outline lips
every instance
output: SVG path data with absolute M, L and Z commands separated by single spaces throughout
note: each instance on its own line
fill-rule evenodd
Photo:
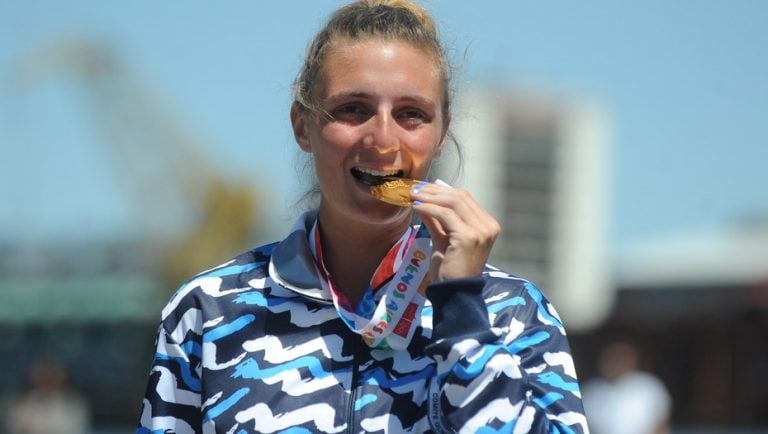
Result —
M 368 168 L 356 167 L 349 170 L 352 176 L 362 183 L 368 186 L 373 186 L 378 185 L 394 177 L 400 178 L 404 176 L 404 172 L 401 170 L 377 170 Z

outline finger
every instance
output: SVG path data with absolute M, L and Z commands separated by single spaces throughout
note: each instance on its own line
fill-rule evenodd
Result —
M 438 220 L 432 216 L 428 214 L 423 212 L 419 212 L 418 207 L 413 207 L 418 215 L 421 221 L 427 228 L 430 234 L 433 239 L 440 237 L 444 237 L 448 235 Z
M 434 226 L 438 235 L 450 236 L 451 234 L 460 233 L 467 230 L 469 226 L 464 220 L 460 218 L 454 210 L 448 207 L 427 202 L 424 202 L 414 205 L 414 209 L 427 225 L 431 232 Z
M 418 199 L 414 206 L 423 210 L 420 214 L 427 214 L 439 220 L 442 224 L 446 232 L 471 230 L 478 233 L 480 237 L 495 240 L 500 229 L 497 221 L 481 207 L 467 191 L 451 189 L 435 186 L 436 188 L 425 188 L 421 191 L 413 194 Z
M 483 221 L 487 219 L 487 214 L 474 199 L 469 193 L 463 190 L 431 184 L 423 187 L 412 193 L 412 197 L 418 202 L 435 204 L 452 209 L 466 222 Z
M 424 204 L 433 205 L 424 208 L 434 210 L 430 213 L 434 218 L 439 214 L 438 210 L 433 207 L 436 206 L 449 209 L 467 219 L 472 219 L 474 213 L 469 206 L 460 199 L 452 189 L 435 185 L 428 185 L 420 189 L 415 189 L 411 195 L 414 200 L 414 205 L 417 206 Z

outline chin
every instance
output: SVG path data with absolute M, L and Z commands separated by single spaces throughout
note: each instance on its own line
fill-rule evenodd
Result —
M 372 224 L 390 224 L 399 223 L 406 219 L 410 220 L 412 213 L 412 209 L 409 207 L 402 207 L 377 201 L 377 203 L 373 206 L 362 206 L 357 208 L 357 213 L 360 218 Z
M 373 201 L 367 201 L 364 203 L 357 203 L 351 206 L 348 205 L 344 207 L 343 218 L 356 222 L 364 223 L 373 228 L 379 226 L 386 226 L 402 224 L 404 220 L 410 223 L 412 212 L 411 207 L 402 207 L 388 204 L 374 199 Z

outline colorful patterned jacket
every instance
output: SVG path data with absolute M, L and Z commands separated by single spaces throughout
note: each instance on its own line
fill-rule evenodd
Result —
M 449 432 L 472 433 L 588 433 L 575 371 L 563 325 L 554 310 L 534 285 L 490 267 L 479 277 L 430 284 L 415 334 L 405 351 L 372 349 L 340 319 L 329 294 L 321 289 L 304 231 L 294 231 L 282 242 L 259 247 L 200 275 L 181 287 L 164 309 L 137 433 L 400 433 Z

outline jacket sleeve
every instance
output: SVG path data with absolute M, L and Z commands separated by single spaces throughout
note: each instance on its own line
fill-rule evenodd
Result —
M 494 278 L 505 287 L 489 297 L 487 306 L 482 294 L 487 284 L 484 278 L 478 277 L 441 282 L 428 286 L 427 295 L 433 306 L 433 342 L 425 350 L 437 363 L 437 373 L 430 387 L 430 421 L 437 432 L 588 433 L 575 371 L 564 329 L 557 315 L 538 289 L 523 280 Z
M 149 377 L 149 382 L 143 404 L 137 434 L 161 432 L 171 432 L 180 434 L 201 432 L 201 415 L 200 346 L 192 339 L 185 342 L 177 342 L 162 324 L 157 332 L 156 349 Z

